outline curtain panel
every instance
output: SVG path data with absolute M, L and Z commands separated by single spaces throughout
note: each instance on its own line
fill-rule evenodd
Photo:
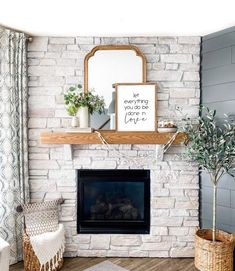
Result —
M 5 29 L 0 29 L 0 236 L 10 243 L 11 253 L 11 264 L 16 262 L 22 259 L 22 239 L 23 221 L 22 216 L 15 211 L 17 205 L 28 201 L 29 197 L 28 178 L 28 150 L 27 127 L 27 53 L 26 45 L 27 39 L 25 34 Z

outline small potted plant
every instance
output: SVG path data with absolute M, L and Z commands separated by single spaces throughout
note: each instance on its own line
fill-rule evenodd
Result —
M 227 117 L 218 122 L 216 118 L 216 111 L 208 110 L 198 118 L 196 124 L 189 121 L 186 123 L 185 130 L 188 136 L 189 144 L 188 143 L 187 153 L 190 159 L 198 163 L 201 170 L 205 170 L 209 175 L 213 186 L 213 198 L 212 229 L 201 229 L 197 230 L 195 238 L 195 265 L 199 270 L 208 271 L 224 271 L 233 270 L 233 235 L 216 229 L 216 216 L 217 192 L 218 182 L 224 174 L 229 174 L 233 176 L 232 170 L 233 172 L 235 153 L 235 124 Z
M 79 113 L 79 118 L 80 126 L 81 128 L 85 128 L 89 127 L 89 115 L 95 113 L 93 112 L 98 112 L 99 114 L 103 113 L 105 109 L 105 105 L 103 97 L 99 97 L 98 95 L 94 94 L 94 91 L 83 92 L 82 85 L 78 84 L 69 88 L 67 92 L 64 95 L 64 100 L 68 114 L 71 116 L 73 116 L 72 121 L 72 126 L 74 127 L 78 126 L 77 123 L 78 125 L 77 113 Z

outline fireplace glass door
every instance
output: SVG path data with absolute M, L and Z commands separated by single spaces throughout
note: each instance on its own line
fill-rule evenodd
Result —
M 149 233 L 150 201 L 150 174 L 148 170 L 78 170 L 78 215 L 77 219 L 78 223 L 78 232 L 91 233 Z

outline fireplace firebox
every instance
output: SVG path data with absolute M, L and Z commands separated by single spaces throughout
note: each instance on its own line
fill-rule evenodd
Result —
M 77 217 L 77 229 L 78 233 L 123 233 L 134 234 L 138 233 L 145 234 L 149 233 L 150 225 L 150 170 L 78 170 L 78 174 Z

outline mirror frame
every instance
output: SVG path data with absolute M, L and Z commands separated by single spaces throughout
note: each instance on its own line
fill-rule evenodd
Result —
M 142 83 L 146 83 L 147 77 L 147 61 L 145 56 L 139 48 L 133 45 L 127 45 L 129 44 L 125 45 L 100 45 L 96 46 L 85 56 L 84 63 L 84 92 L 87 93 L 88 91 L 88 63 L 90 58 L 94 56 L 97 51 L 102 50 L 131 50 L 135 51 L 136 55 L 142 58 Z

